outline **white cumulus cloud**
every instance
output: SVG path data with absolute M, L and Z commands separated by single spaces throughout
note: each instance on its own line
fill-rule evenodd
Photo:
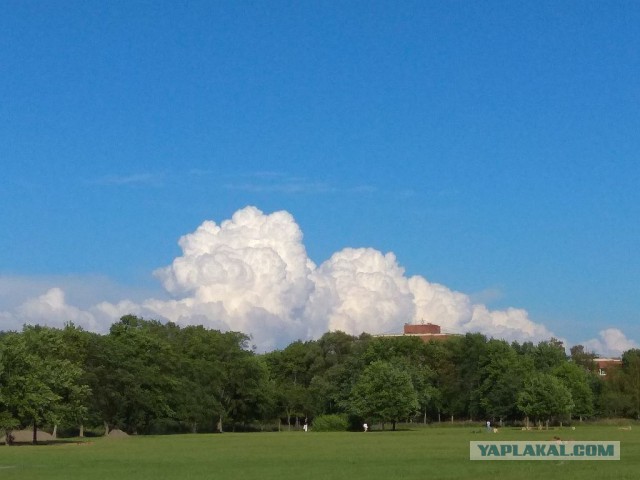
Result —
M 95 330 L 100 327 L 92 314 L 88 312 L 66 303 L 65 294 L 60 288 L 52 288 L 42 295 L 28 300 L 16 308 L 15 318 L 22 320 L 22 323 L 37 323 L 44 324 L 51 327 L 63 327 L 66 322 L 72 322 L 85 328 L 91 330 Z
M 415 306 L 404 271 L 397 263 L 395 256 L 391 252 L 385 255 L 373 249 L 357 249 L 347 248 L 335 254 L 314 271 L 311 278 L 315 287 L 309 299 L 305 315 L 315 324 L 324 326 L 324 330 L 341 330 L 355 335 L 362 332 L 381 333 L 397 330 L 403 323 L 415 316 Z
M 307 256 L 300 228 L 289 213 L 282 211 L 267 215 L 254 207 L 248 207 L 235 213 L 232 218 L 219 224 L 207 220 L 193 233 L 184 236 L 178 241 L 183 253 L 167 267 L 157 271 L 156 275 L 175 299 L 170 301 L 148 300 L 143 306 L 163 317 L 179 323 L 192 323 L 206 318 L 209 325 L 251 333 L 262 347 L 273 347 L 275 338 L 308 338 L 311 329 L 302 315 L 314 286 L 310 278 L 315 266 Z
M 583 344 L 587 351 L 595 352 L 597 354 L 602 357 L 619 357 L 624 351 L 635 348 L 639 348 L 638 344 L 634 341 L 627 338 L 622 331 L 616 328 L 609 328 L 599 332 L 599 338 L 586 341 Z
M 50 288 L 42 295 L 30 298 L 6 311 L 0 311 L 0 329 L 17 329 L 24 323 L 62 326 L 67 320 L 90 330 L 104 332 L 112 322 L 126 314 L 173 321 L 181 325 L 202 324 L 210 328 L 240 331 L 251 335 L 259 350 L 282 347 L 294 340 L 316 338 L 328 330 L 342 330 L 350 334 L 402 332 L 403 323 L 428 321 L 442 326 L 443 331 L 454 333 L 476 332 L 513 341 L 537 341 L 549 339 L 554 334 L 544 326 L 531 320 L 524 309 L 492 310 L 482 304 L 473 302 L 469 296 L 418 276 L 408 277 L 393 253 L 383 253 L 371 248 L 344 248 L 317 267 L 307 256 L 302 232 L 292 216 L 286 211 L 265 214 L 255 207 L 246 207 L 221 223 L 206 221 L 193 232 L 183 236 L 178 242 L 182 252 L 171 264 L 154 272 L 169 297 L 140 300 L 101 301 L 83 309 L 67 304 L 62 288 Z M 606 330 L 596 350 L 610 351 L 634 344 L 618 331 Z

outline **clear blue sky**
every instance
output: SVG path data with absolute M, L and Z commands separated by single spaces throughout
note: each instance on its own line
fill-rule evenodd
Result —
M 209 218 L 219 223 L 249 204 L 267 213 L 282 209 L 291 213 L 302 230 L 308 255 L 319 264 L 344 247 L 370 247 L 394 254 L 409 275 L 418 274 L 498 308 L 519 307 L 561 336 L 577 341 L 594 337 L 605 327 L 621 328 L 630 339 L 640 341 L 640 3 L 631 1 L 471 2 L 320 2 L 6 1 L 0 4 L 0 273 L 8 279 L 102 276 L 129 288 L 162 289 L 150 273 L 180 255 L 177 240 Z M 0 291 L 0 311 L 15 307 Z

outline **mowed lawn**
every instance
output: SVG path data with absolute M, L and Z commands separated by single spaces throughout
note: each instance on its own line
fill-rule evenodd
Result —
M 640 429 L 622 430 L 615 426 L 579 427 L 575 430 L 565 429 L 526 432 L 506 428 L 495 434 L 479 433 L 481 428 L 453 427 L 418 428 L 394 432 L 340 433 L 293 432 L 208 435 L 189 435 L 87 439 L 79 442 L 34 446 L 0 446 L 0 480 L 58 479 L 122 480 L 131 479 L 179 479 L 196 478 L 257 480 L 330 479 L 474 479 L 528 479 L 543 480 L 555 478 L 570 479 L 640 479 Z M 552 440 L 555 436 L 568 440 L 619 440 L 621 444 L 621 461 L 469 461 L 469 442 L 473 440 Z

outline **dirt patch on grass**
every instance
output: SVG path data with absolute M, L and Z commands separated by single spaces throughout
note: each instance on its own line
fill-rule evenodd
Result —
M 24 430 L 15 430 L 11 432 L 13 439 L 14 443 L 31 443 L 33 439 L 33 429 L 26 429 Z M 37 442 L 49 442 L 55 439 L 53 436 L 47 432 L 39 430 L 37 432 Z M 0 439 L 0 443 L 6 443 L 6 436 L 2 436 Z
M 109 432 L 108 437 L 113 438 L 122 438 L 130 436 L 125 432 L 119 429 L 114 429 Z

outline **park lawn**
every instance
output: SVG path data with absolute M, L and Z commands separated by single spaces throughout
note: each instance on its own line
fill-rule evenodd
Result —
M 143 436 L 112 439 L 108 438 L 86 439 L 82 441 L 34 446 L 0 446 L 0 480 L 80 479 L 104 480 L 202 478 L 256 480 L 333 479 L 368 480 L 396 478 L 411 479 L 540 479 L 551 478 L 576 479 L 637 479 L 640 471 L 640 429 L 622 430 L 614 426 L 579 426 L 576 430 L 564 429 L 525 432 L 515 429 L 504 428 L 497 434 L 486 433 L 481 428 L 457 427 L 439 427 L 415 428 L 393 432 L 343 433 L 290 432 L 210 435 Z M 469 442 L 473 440 L 551 440 L 556 436 L 568 440 L 619 440 L 621 444 L 621 461 L 469 461 Z

